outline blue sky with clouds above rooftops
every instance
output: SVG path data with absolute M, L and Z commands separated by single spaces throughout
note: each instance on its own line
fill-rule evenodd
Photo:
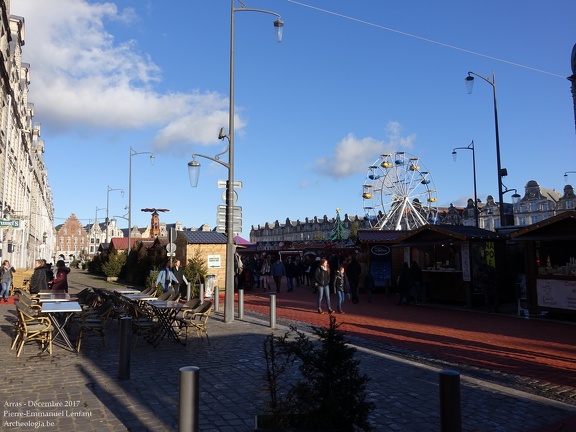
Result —
M 502 165 L 509 170 L 504 184 L 523 193 L 526 182 L 535 178 L 544 188 L 563 190 L 565 171 L 576 171 L 574 115 L 569 83 L 571 50 L 576 40 L 576 2 L 524 0 L 470 2 L 411 0 L 396 2 L 377 0 L 245 0 L 247 7 L 275 11 L 285 20 L 283 43 L 276 43 L 272 16 L 258 13 L 235 13 L 236 178 L 244 183 L 237 204 L 243 207 L 243 236 L 247 238 L 251 227 L 275 221 L 337 214 L 363 214 L 362 188 L 369 166 L 384 152 L 405 151 L 417 157 L 431 174 L 440 205 L 463 204 L 473 195 L 471 155 L 461 151 L 454 163 L 451 149 L 476 142 L 478 194 L 484 202 L 487 194 L 497 195 L 497 186 L 492 87 L 477 79 L 473 94 L 467 94 L 463 81 L 469 70 L 487 77 L 494 71 L 497 85 Z M 41 122 L 49 180 L 54 196 L 57 225 L 74 212 L 85 224 L 104 217 L 108 188 L 123 188 L 127 193 L 109 192 L 109 216 L 127 215 L 130 150 L 156 153 L 154 166 L 145 155 L 132 156 L 133 225 L 146 226 L 150 215 L 139 210 L 146 207 L 169 208 L 160 218 L 166 222 L 182 221 L 187 228 L 216 223 L 216 207 L 222 203 L 218 180 L 227 178 L 226 168 L 204 159 L 198 188 L 189 187 L 187 164 L 193 152 L 214 156 L 225 148 L 217 133 L 228 121 L 230 0 L 109 1 L 63 0 L 12 0 L 10 13 L 25 17 L 27 35 L 22 59 L 31 65 L 30 102 L 35 104 L 35 121 Z

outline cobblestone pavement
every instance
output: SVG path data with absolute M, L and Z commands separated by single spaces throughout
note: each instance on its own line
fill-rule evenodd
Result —
M 249 431 L 254 429 L 254 416 L 263 412 L 265 399 L 263 371 L 262 342 L 266 335 L 284 333 L 287 322 L 280 318 L 276 330 L 271 330 L 267 317 L 246 310 L 244 319 L 224 324 L 221 313 L 214 313 L 209 322 L 210 344 L 193 336 L 186 347 L 171 340 L 164 340 L 157 348 L 140 339 L 131 353 L 130 380 L 118 380 L 118 325 L 112 322 L 107 330 L 109 349 L 105 349 L 98 337 L 91 337 L 83 342 L 81 354 L 70 352 L 59 346 L 54 346 L 53 354 L 40 354 L 38 347 L 33 344 L 26 345 L 19 359 L 10 348 L 15 311 L 14 305 L 0 304 L 0 359 L 3 373 L 0 383 L 2 395 L 2 431 L 178 431 L 179 397 L 179 369 L 185 366 L 200 367 L 200 431 Z M 440 430 L 438 375 L 439 370 L 451 367 L 452 363 L 439 364 L 429 361 L 405 348 L 395 348 L 389 344 L 352 335 L 350 339 L 357 348 L 362 371 L 370 375 L 369 396 L 378 406 L 370 418 L 375 431 L 436 431 Z M 462 425 L 464 431 L 531 431 L 555 424 L 576 415 L 576 406 L 518 390 L 503 380 L 485 380 L 479 370 L 480 378 L 461 370 Z M 74 270 L 70 276 L 73 293 L 88 286 L 119 287 Z

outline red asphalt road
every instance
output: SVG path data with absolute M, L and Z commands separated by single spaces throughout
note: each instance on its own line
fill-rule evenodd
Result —
M 345 314 L 335 314 L 341 329 L 352 335 L 431 355 L 435 357 L 479 367 L 546 381 L 554 384 L 576 388 L 576 349 L 574 342 L 575 324 L 529 319 L 519 317 L 421 305 L 397 306 L 394 298 L 386 298 L 384 294 L 374 294 L 372 303 L 368 303 L 366 295 L 361 295 L 359 305 L 346 300 L 343 307 Z M 276 318 L 285 318 L 318 326 L 327 326 L 329 314 L 317 314 L 317 294 L 312 294 L 312 287 L 301 286 L 288 293 L 284 286 L 276 298 Z M 245 292 L 244 301 L 245 310 L 250 310 L 269 315 L 270 307 L 269 292 L 257 289 Z M 331 309 L 336 309 L 337 302 L 335 294 L 331 294 Z M 325 300 L 322 306 L 326 311 Z

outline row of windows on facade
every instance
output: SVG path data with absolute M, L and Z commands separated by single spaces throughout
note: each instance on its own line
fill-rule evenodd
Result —
M 59 242 L 61 244 L 65 244 L 63 243 L 70 244 L 76 244 L 80 243 L 82 245 L 86 244 L 85 243 L 85 238 L 83 237 L 67 237 L 66 239 L 62 237 L 60 237 Z M 101 240 L 96 238 L 91 237 L 90 240 L 90 244 L 94 244 L 98 245 L 105 242 L 105 240 Z

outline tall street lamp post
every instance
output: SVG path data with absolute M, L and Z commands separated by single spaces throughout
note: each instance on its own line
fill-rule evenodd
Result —
M 267 10 L 247 8 L 241 0 L 231 0 L 230 29 L 230 53 L 229 96 L 229 128 L 227 136 L 221 128 L 219 139 L 228 138 L 228 148 L 213 158 L 198 154 L 193 154 L 193 160 L 188 163 L 189 174 L 192 187 L 197 185 L 199 173 L 200 163 L 196 161 L 195 157 L 203 157 L 225 166 L 228 170 L 228 176 L 226 192 L 226 234 L 227 238 L 226 249 L 226 271 L 224 317 L 224 322 L 229 323 L 234 321 L 234 239 L 234 190 L 234 13 L 239 12 L 258 12 L 272 15 L 278 18 L 273 22 L 277 33 L 277 40 L 281 43 L 284 24 L 279 14 Z M 228 152 L 228 163 L 220 161 L 219 156 Z M 242 7 L 235 7 L 235 1 L 239 2 Z
M 128 215 L 128 244 L 127 255 L 129 255 L 131 250 L 131 228 L 132 230 L 131 222 L 131 218 L 132 202 L 131 204 L 132 196 L 132 157 L 138 155 L 145 154 L 149 154 L 151 164 L 153 165 L 155 156 L 152 152 L 136 152 L 130 145 L 129 169 L 129 192 Z
M 571 55 L 571 63 L 572 75 L 566 78 L 571 82 L 571 90 L 573 98 L 574 111 L 575 127 L 576 125 L 576 44 L 574 44 Z
M 124 194 L 124 190 L 120 188 L 116 189 L 112 188 L 108 185 L 107 191 L 107 195 L 106 216 L 106 243 L 109 243 L 109 228 L 108 230 L 109 224 L 109 193 L 112 191 L 120 191 L 123 198 Z
M 495 77 L 494 71 L 489 79 L 474 72 L 470 71 L 469 70 L 468 75 L 465 79 L 465 83 L 469 94 L 472 94 L 474 79 L 473 75 L 477 76 L 492 86 L 493 90 L 493 97 L 494 113 L 495 125 L 496 147 L 497 162 L 498 184 L 499 205 L 500 221 L 500 226 L 503 227 L 507 225 L 506 216 L 504 210 L 502 177 L 507 175 L 507 170 L 501 168 L 500 146 L 499 137 L 498 117 L 497 108 L 496 90 Z
M 474 145 L 474 141 L 472 140 L 471 144 L 466 147 L 457 147 L 453 149 L 452 154 L 454 161 L 456 161 L 457 155 L 456 150 L 462 149 L 467 150 L 472 150 L 473 171 L 473 175 L 474 197 L 474 205 L 475 219 L 476 227 L 479 227 L 479 219 L 478 204 L 477 191 L 476 174 L 475 151 Z
M 564 177 L 566 183 L 568 180 L 568 174 L 572 174 L 572 173 L 576 174 L 576 171 L 567 171 L 569 172 L 565 172 Z

